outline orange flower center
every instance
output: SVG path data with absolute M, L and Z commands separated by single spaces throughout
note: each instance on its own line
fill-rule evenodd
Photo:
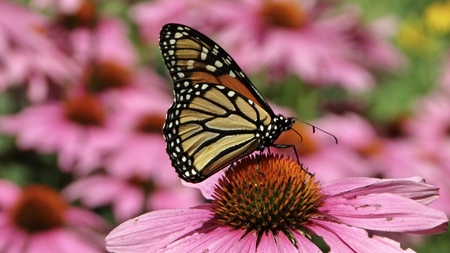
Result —
M 84 74 L 84 79 L 88 90 L 94 92 L 101 92 L 111 88 L 118 88 L 128 86 L 131 78 L 130 70 L 119 64 L 115 62 L 111 61 L 105 61 L 103 62 L 95 63 L 89 68 L 88 68 Z
M 78 96 L 66 100 L 64 106 L 64 113 L 68 119 L 81 125 L 88 126 L 98 126 L 103 124 L 105 119 L 105 112 L 103 107 L 96 97 L 92 96 Z
M 149 113 L 149 114 L 143 116 L 139 121 L 136 127 L 136 130 L 140 132 L 147 133 L 161 133 L 165 119 L 165 117 L 161 115 L 153 114 Z
M 269 24 L 280 27 L 288 28 L 293 29 L 297 29 L 302 27 L 306 24 L 307 20 L 306 14 L 302 8 L 296 2 L 285 0 L 287 1 L 266 1 L 262 6 L 259 11 L 260 16 Z
M 374 156 L 380 153 L 382 153 L 381 152 L 383 148 L 382 143 L 378 140 L 373 140 L 371 141 L 370 141 L 365 145 L 361 147 L 357 150 L 360 155 L 367 158 L 370 157 Z
M 212 205 L 216 221 L 222 225 L 230 226 L 236 229 L 246 230 L 246 234 L 254 231 L 258 237 L 257 244 L 265 233 L 271 232 L 275 235 L 280 232 L 284 233 L 296 247 L 296 241 L 292 233 L 293 230 L 304 232 L 304 226 L 310 218 L 316 216 L 318 207 L 322 205 L 320 187 L 314 176 L 310 174 L 294 160 L 270 154 L 268 155 L 246 157 L 239 161 L 227 171 L 225 176 L 220 179 L 214 191 Z
M 84 0 L 80 5 L 79 9 L 75 12 L 70 14 L 60 14 L 59 23 L 65 27 L 70 30 L 80 27 L 94 28 L 98 22 L 98 18 L 97 9 L 96 3 L 92 0 Z
M 65 222 L 65 212 L 67 209 L 67 205 L 63 198 L 54 190 L 44 185 L 32 185 L 23 189 L 22 195 L 12 208 L 10 211 L 10 216 L 15 224 L 19 227 L 31 233 L 43 231 L 63 226 Z

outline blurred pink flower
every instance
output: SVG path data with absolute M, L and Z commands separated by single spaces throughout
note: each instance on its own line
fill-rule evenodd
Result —
M 78 179 L 63 190 L 64 195 L 71 201 L 80 201 L 82 205 L 91 208 L 97 208 L 111 205 L 116 222 L 122 222 L 145 212 L 169 208 L 184 208 L 202 203 L 200 193 L 194 188 L 187 189 L 181 185 L 180 179 L 175 183 L 169 185 L 159 182 L 157 178 L 130 177 L 129 179 L 105 175 L 96 174 L 94 175 Z M 172 176 L 178 178 L 175 172 L 171 170 Z M 166 171 L 161 170 L 159 173 L 169 175 Z
M 435 92 L 427 97 L 423 98 L 417 106 L 415 112 L 415 116 L 410 121 L 407 127 L 409 132 L 413 137 L 413 138 L 419 142 L 423 149 L 435 158 L 436 162 L 440 162 L 446 170 L 450 172 L 450 158 L 448 155 L 450 152 L 450 139 L 448 130 L 450 129 L 450 114 L 448 113 L 450 110 L 450 94 L 446 94 Z
M 330 85 L 338 84 L 352 90 L 365 90 L 374 85 L 374 77 L 370 71 L 371 68 L 395 71 L 402 66 L 404 60 L 398 51 L 388 43 L 386 37 L 393 34 L 385 32 L 392 29 L 392 22 L 383 20 L 371 26 L 363 26 L 360 13 L 353 8 L 346 9 L 345 14 L 337 15 L 333 4 L 328 3 L 324 4 L 320 1 L 308 1 L 296 2 L 287 0 L 275 1 L 246 0 L 240 1 L 215 1 L 189 0 L 181 4 L 177 1 L 157 1 L 135 5 L 130 14 L 139 26 L 142 36 L 151 42 L 156 43 L 160 29 L 165 23 L 176 22 L 192 26 L 223 45 L 243 68 L 250 73 L 260 72 L 269 69 L 271 78 L 281 77 L 287 73 L 293 73 L 311 84 Z
M 145 214 L 125 222 L 113 230 L 106 238 L 107 249 L 111 252 L 282 252 L 321 252 L 319 248 L 308 239 L 312 236 L 320 236 L 326 242 L 333 252 L 414 252 L 409 249 L 403 250 L 398 243 L 388 238 L 375 235 L 369 236 L 368 231 L 435 233 L 444 232 L 448 219 L 445 214 L 425 206 L 438 198 L 438 189 L 416 177 L 396 180 L 384 180 L 369 178 L 351 178 L 330 182 L 320 186 L 313 176 L 300 168 L 296 161 L 274 156 L 244 158 L 226 172 L 225 176 L 216 181 L 212 194 L 204 197 L 213 200 L 210 204 L 184 209 L 161 210 Z M 208 178 L 204 184 L 212 185 Z M 258 165 L 258 170 L 253 169 Z
M 80 6 L 82 5 L 85 0 L 31 0 L 31 4 L 39 8 L 54 8 L 58 10 L 60 12 L 67 14 L 72 14 L 79 10 Z
M 146 179 L 159 176 L 160 171 L 167 171 L 174 172 L 167 154 L 165 150 L 165 144 L 162 134 L 162 130 L 167 110 L 172 102 L 172 99 L 164 89 L 165 85 L 164 81 L 153 73 L 149 71 L 140 71 L 135 77 L 134 85 L 126 89 L 113 90 L 104 95 L 104 100 L 114 109 L 114 115 L 112 118 L 112 124 L 121 131 L 116 134 L 120 140 L 120 144 L 114 148 L 109 156 L 105 158 L 104 166 L 108 173 L 121 178 L 139 177 Z M 170 177 L 170 181 L 179 183 L 179 178 Z
M 386 47 L 381 47 L 377 36 L 368 29 L 357 34 L 361 37 L 356 40 L 355 26 L 360 26 L 360 17 L 350 7 L 343 15 L 330 14 L 335 12 L 333 3 L 325 5 L 318 1 L 272 1 L 245 0 L 232 2 L 226 1 L 221 1 L 205 10 L 206 15 L 213 17 L 218 28 L 217 41 L 224 45 L 239 64 L 246 70 L 253 73 L 265 69 L 271 70 L 271 76 L 281 76 L 288 72 L 295 74 L 307 82 L 312 84 L 331 85 L 339 84 L 351 90 L 366 90 L 374 84 L 374 77 L 358 60 L 364 52 L 364 57 L 372 56 L 387 57 L 377 55 L 382 52 L 386 53 Z M 365 43 L 360 43 L 363 39 Z
M 11 182 L 0 180 L 0 251 L 12 253 L 41 252 L 54 253 L 61 252 L 88 252 L 92 253 L 99 252 L 103 252 L 104 244 L 103 237 L 109 227 L 102 219 L 91 212 L 77 207 L 69 206 L 62 197 L 55 190 L 43 185 L 31 185 L 22 189 Z
M 137 61 L 137 57 L 135 49 L 129 38 L 129 31 L 121 19 L 105 18 L 100 20 L 94 29 L 77 29 L 71 32 L 69 42 L 73 48 L 73 57 L 85 65 L 91 64 L 93 60 L 97 62 L 113 62 L 125 68 L 133 68 Z
M 202 200 L 196 189 L 181 189 L 181 182 L 171 164 L 165 149 L 165 142 L 161 133 L 166 113 L 172 101 L 171 97 L 163 90 L 165 83 L 157 76 L 149 71 L 141 71 L 136 76 L 135 85 L 128 88 L 109 91 L 102 97 L 115 113 L 111 118 L 114 126 L 120 130 L 115 133 L 118 140 L 117 145 L 113 147 L 103 161 L 103 165 L 106 175 L 96 175 L 92 177 L 79 179 L 65 190 L 71 200 L 80 199 L 85 206 L 96 207 L 112 204 L 114 213 L 118 221 L 123 221 L 146 211 L 164 208 L 186 207 L 202 203 Z M 102 190 L 96 189 L 103 186 Z
M 57 152 L 59 167 L 65 171 L 72 171 L 76 174 L 82 175 L 86 174 L 103 165 L 103 158 L 106 153 L 110 151 L 112 147 L 116 147 L 119 140 L 117 129 L 112 126 L 108 116 L 104 107 L 95 96 L 78 95 L 69 98 L 63 102 L 55 101 L 27 107 L 16 115 L 4 116 L 0 118 L 0 129 L 3 133 L 16 136 L 18 147 L 22 149 L 34 149 L 42 153 Z
M 161 27 L 167 23 L 179 23 L 189 25 L 200 24 L 207 25 L 206 18 L 209 17 L 208 13 L 204 13 L 205 7 L 211 4 L 214 4 L 218 1 L 202 0 L 187 0 L 183 1 L 173 0 L 157 0 L 155 1 L 141 2 L 134 5 L 130 10 L 129 14 L 131 18 L 138 25 L 141 36 L 150 42 L 157 43 Z
M 46 98 L 52 85 L 60 85 L 75 78 L 79 72 L 79 67 L 70 59 L 56 48 L 56 47 L 47 35 L 47 21 L 42 17 L 8 1 L 0 1 L 0 60 L 2 63 L 0 67 L 0 92 L 10 87 L 14 86 L 25 85 L 27 88 L 27 96 L 32 102 L 41 101 Z
M 406 60 L 394 46 L 388 41 L 397 33 L 397 21 L 391 17 L 384 17 L 367 24 L 362 24 L 362 14 L 358 13 L 354 19 L 347 19 L 348 23 L 345 30 L 347 35 L 347 40 L 355 58 L 361 65 L 371 69 L 389 71 L 393 73 L 402 69 L 406 65 Z
M 56 44 L 81 65 L 84 69 L 81 77 L 86 79 L 93 74 L 98 79 L 97 83 L 104 82 L 103 86 L 107 85 L 112 86 L 121 81 L 127 81 L 133 69 L 137 63 L 138 57 L 134 46 L 130 39 L 128 28 L 124 21 L 118 18 L 106 17 L 101 16 L 97 11 L 98 2 L 94 1 L 65 0 L 54 3 L 54 0 L 47 1 L 38 1 L 34 3 L 42 7 L 51 4 L 48 7 L 56 8 L 55 12 L 57 17 L 52 22 L 52 37 Z M 106 80 L 104 79 L 107 74 L 111 77 Z M 81 82 L 86 82 L 86 80 L 81 80 Z

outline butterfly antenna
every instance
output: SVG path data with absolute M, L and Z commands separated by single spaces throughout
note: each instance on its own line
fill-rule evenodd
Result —
M 329 135 L 330 136 L 335 140 L 335 144 L 338 144 L 338 138 L 334 135 L 329 132 L 322 129 L 314 125 L 309 123 L 302 120 L 295 119 L 307 125 L 312 127 L 312 132 L 315 133 L 317 128 L 317 130 L 319 130 L 324 133 Z M 293 130 L 298 133 L 298 132 L 294 130 L 296 129 L 291 129 Z
M 290 129 L 293 130 L 296 134 L 297 132 L 297 134 L 300 138 L 300 143 L 303 142 L 303 136 L 297 131 L 293 128 Z

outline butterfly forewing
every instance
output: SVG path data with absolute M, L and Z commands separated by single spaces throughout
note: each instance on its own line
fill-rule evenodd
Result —
M 193 83 L 212 83 L 221 84 L 233 90 L 239 91 L 239 93 L 256 103 L 269 113 L 273 115 L 272 110 L 263 97 L 256 89 L 248 78 L 227 52 L 206 36 L 195 30 L 183 25 L 175 24 L 167 24 L 162 29 L 160 36 L 160 47 L 167 66 L 175 83 L 175 92 L 179 91 L 183 89 L 183 84 L 186 79 Z M 181 84 L 177 88 L 177 83 Z
M 163 27 L 160 36 L 160 47 L 164 59 L 174 83 L 174 101 L 167 114 L 166 121 L 163 128 L 163 134 L 166 141 L 166 148 L 173 165 L 180 177 L 189 182 L 200 182 L 224 167 L 256 150 L 263 150 L 267 145 L 271 145 L 281 132 L 290 127 L 291 121 L 281 116 L 275 116 L 271 108 L 234 61 L 223 49 L 204 35 L 186 26 L 175 24 L 168 24 Z

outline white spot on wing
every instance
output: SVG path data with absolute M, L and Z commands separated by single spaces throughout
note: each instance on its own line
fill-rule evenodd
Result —
M 193 69 L 195 61 L 193 60 L 188 60 L 187 63 L 187 69 Z
M 206 69 L 212 72 L 215 72 L 217 68 L 211 65 L 206 65 Z
M 200 56 L 201 60 L 206 60 L 207 56 L 207 54 L 203 52 L 201 52 Z

